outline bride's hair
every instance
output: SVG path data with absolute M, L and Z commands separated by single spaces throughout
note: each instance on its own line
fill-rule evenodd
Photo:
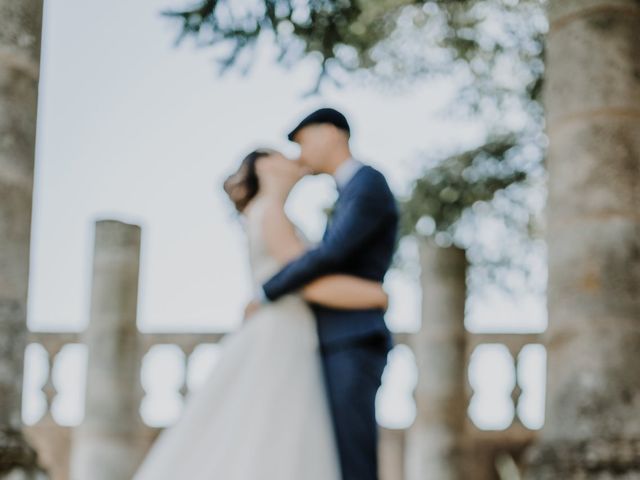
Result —
M 259 191 L 259 183 L 256 171 L 256 163 L 259 158 L 265 157 L 273 153 L 273 150 L 266 148 L 260 148 L 249 153 L 242 161 L 237 171 L 228 177 L 223 184 L 223 188 L 233 203 L 238 212 L 242 212 Z

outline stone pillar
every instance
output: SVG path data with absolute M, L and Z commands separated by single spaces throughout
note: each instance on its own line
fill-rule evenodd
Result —
M 88 360 L 85 416 L 81 425 L 76 428 L 73 438 L 71 469 L 71 478 L 98 480 L 127 480 L 131 478 L 147 447 L 147 441 L 141 439 L 142 423 L 139 416 L 139 408 L 143 393 L 140 381 L 140 353 L 138 332 L 136 322 L 141 232 L 140 227 L 108 220 L 97 222 L 96 227 L 92 285 L 90 322 L 82 338 L 88 349 Z
M 38 472 L 36 454 L 23 437 L 21 417 L 23 360 L 26 343 L 26 312 L 28 284 L 33 180 L 34 169 L 42 7 L 42 0 L 0 0 L 0 477 L 11 471 L 14 478 L 30 478 Z
M 380 428 L 379 444 L 378 446 L 379 456 L 378 460 L 379 464 L 379 472 L 380 480 L 401 480 L 405 479 L 404 467 L 405 451 L 405 429 L 394 429 Z
M 640 373 L 638 366 L 640 351 L 640 2 L 636 0 L 549 0 L 550 29 L 547 40 L 547 74 L 544 95 L 550 144 L 548 161 L 549 183 L 547 240 L 549 251 L 549 327 L 546 337 L 548 356 L 547 418 L 538 444 L 530 453 L 529 478 L 538 480 L 555 479 L 640 479 Z
M 468 400 L 466 390 L 466 332 L 464 326 L 467 263 L 464 251 L 455 247 L 439 248 L 429 240 L 421 240 L 420 249 L 422 296 L 422 325 L 419 332 L 411 336 L 412 346 L 418 366 L 418 381 L 415 394 L 417 411 L 415 421 L 407 433 L 407 460 L 406 472 L 408 480 L 461 480 L 472 478 L 466 474 L 464 435 L 467 414 Z

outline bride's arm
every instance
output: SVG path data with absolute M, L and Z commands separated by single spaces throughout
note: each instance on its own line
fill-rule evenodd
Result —
M 303 254 L 306 249 L 304 242 L 299 237 L 296 232 L 293 224 L 289 219 L 284 211 L 284 205 L 276 199 L 268 201 L 262 221 L 262 227 L 263 237 L 268 251 L 279 263 L 283 265 Z
M 318 278 L 302 288 L 301 293 L 306 300 L 329 307 L 344 309 L 380 308 L 386 309 L 388 305 L 388 297 L 382 287 L 381 283 L 353 276 L 340 274 L 333 274 Z M 271 255 L 278 260 L 281 264 L 285 264 L 301 255 L 306 249 L 304 242 L 299 238 L 292 223 L 284 212 L 284 205 L 275 200 L 265 206 L 265 213 L 262 226 L 266 246 Z
M 304 286 L 301 291 L 302 297 L 311 302 L 333 308 L 344 309 L 356 309 L 377 308 L 388 309 L 388 296 L 382 287 L 382 283 L 348 275 L 334 274 L 321 277 Z

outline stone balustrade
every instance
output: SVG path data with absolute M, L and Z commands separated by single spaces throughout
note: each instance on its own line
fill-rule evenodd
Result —
M 51 470 L 53 480 L 69 478 L 70 453 L 74 427 L 56 425 L 51 412 L 51 406 L 57 393 L 51 374 L 58 354 L 65 346 L 81 343 L 81 333 L 65 332 L 30 332 L 29 343 L 37 343 L 43 347 L 48 361 L 46 380 L 42 390 L 46 399 L 46 409 L 39 421 L 27 428 L 27 435 L 33 439 L 45 463 Z M 535 437 L 536 432 L 525 427 L 516 413 L 512 424 L 504 430 L 481 430 L 465 415 L 464 435 L 468 438 L 474 462 L 472 468 L 477 468 L 477 479 L 485 478 L 479 472 L 491 470 L 498 452 L 510 452 L 517 456 Z M 187 381 L 188 362 L 195 349 L 202 345 L 218 343 L 224 336 L 224 332 L 190 333 L 168 332 L 139 333 L 142 354 L 138 363 L 130 366 L 131 370 L 140 370 L 142 361 L 151 348 L 158 345 L 175 345 L 184 355 L 184 374 L 179 391 L 184 398 L 189 392 Z M 395 480 L 406 478 L 406 454 L 409 429 L 388 429 L 382 428 L 380 442 L 382 479 Z M 518 354 L 525 345 L 541 343 L 538 334 L 475 334 L 467 332 L 466 368 L 477 345 L 505 345 L 513 357 L 513 369 L 517 368 Z M 143 454 L 161 429 L 142 423 L 140 435 L 142 439 L 139 455 Z M 397 333 L 396 344 L 411 346 L 412 333 Z M 516 404 L 521 391 L 517 384 L 513 391 L 512 399 Z M 467 399 L 472 395 L 471 387 L 467 385 Z

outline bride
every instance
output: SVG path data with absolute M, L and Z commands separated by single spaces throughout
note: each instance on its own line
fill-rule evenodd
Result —
M 340 480 L 340 470 L 328 403 L 325 395 L 315 320 L 307 301 L 341 309 L 386 308 L 388 299 L 380 283 L 341 274 L 333 274 L 315 280 L 295 294 L 290 294 L 261 308 L 235 332 L 223 338 L 218 362 L 200 388 L 188 396 L 179 421 L 161 432 L 133 478 L 139 480 Z M 270 149 L 260 149 L 252 152 L 244 158 L 238 170 L 225 181 L 224 188 L 240 214 L 246 231 L 252 277 L 255 289 L 308 247 L 306 242 L 284 213 L 284 204 L 292 187 L 305 173 L 299 164 Z M 272 234 L 264 236 L 265 229 L 271 229 Z

